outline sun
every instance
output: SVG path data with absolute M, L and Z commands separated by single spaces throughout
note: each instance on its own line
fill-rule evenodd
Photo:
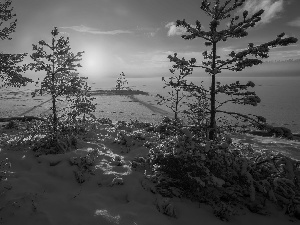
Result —
M 97 69 L 101 69 L 97 67 L 99 67 L 99 62 L 101 65 L 101 57 L 93 56 L 95 57 L 89 57 L 86 62 L 85 64 L 86 64 L 87 69 L 93 71 L 97 71 Z
M 87 49 L 83 55 L 81 64 L 82 66 L 82 70 L 87 77 L 92 78 L 97 78 L 105 75 L 105 65 L 104 61 L 103 52 L 98 49 Z

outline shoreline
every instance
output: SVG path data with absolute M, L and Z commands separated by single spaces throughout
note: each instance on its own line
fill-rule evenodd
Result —
M 147 102 L 142 99 L 138 98 L 138 96 L 151 96 L 148 92 L 130 89 L 122 90 L 109 89 L 107 90 L 96 90 L 90 91 L 91 95 L 96 98 L 95 101 L 97 104 L 95 114 L 96 117 L 101 118 L 109 118 L 115 121 L 122 120 L 128 121 L 133 120 L 139 120 L 147 122 L 159 122 L 158 120 L 166 116 L 170 118 L 173 118 L 173 113 L 160 107 L 155 105 L 155 103 L 147 101 Z M 50 96 L 37 96 L 34 98 L 30 97 L 28 92 L 20 91 L 10 91 L 3 94 L 0 99 L 3 101 L 1 110 L 0 117 L 10 117 L 33 116 L 43 115 L 49 113 L 50 105 Z M 248 133 L 264 137 L 273 137 L 271 135 L 261 131 L 257 131 Z M 292 132 L 295 140 L 300 141 L 300 132 Z M 144 115 L 139 116 L 139 112 Z M 24 104 L 20 104 L 23 100 Z
M 145 95 L 149 95 L 149 93 L 144 91 L 128 89 L 122 90 L 108 89 L 110 90 L 97 90 L 89 91 L 89 92 L 92 96 L 97 95 L 103 95 L 107 96 L 114 95 Z

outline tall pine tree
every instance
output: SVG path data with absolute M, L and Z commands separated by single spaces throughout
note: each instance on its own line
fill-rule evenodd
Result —
M 262 59 L 268 58 L 269 56 L 270 49 L 279 46 L 286 46 L 297 42 L 297 38 L 291 37 L 286 37 L 284 33 L 279 34 L 274 40 L 258 45 L 254 45 L 253 43 L 249 43 L 247 48 L 238 52 L 232 51 L 227 58 L 222 59 L 218 54 L 217 49 L 219 42 L 225 42 L 230 38 L 242 38 L 247 36 L 248 34 L 247 30 L 255 26 L 261 19 L 261 15 L 265 12 L 262 9 L 250 16 L 247 10 L 244 11 L 241 16 L 235 16 L 234 12 L 246 2 L 246 0 L 227 0 L 222 4 L 219 0 L 215 0 L 211 2 L 207 0 L 203 0 L 200 7 L 211 19 L 208 31 L 204 30 L 202 25 L 197 19 L 196 25 L 192 25 L 183 20 L 176 20 L 176 26 L 181 26 L 185 28 L 188 33 L 181 36 L 186 40 L 191 40 L 197 38 L 201 38 L 205 40 L 205 46 L 211 50 L 203 52 L 204 60 L 201 65 L 196 65 L 195 60 L 190 60 L 190 66 L 204 68 L 206 73 L 207 73 L 211 76 L 210 95 L 210 108 L 209 139 L 212 140 L 215 138 L 217 125 L 216 120 L 216 113 L 226 113 L 232 115 L 239 115 L 234 112 L 229 112 L 218 110 L 216 103 L 216 95 L 219 93 L 224 93 L 232 96 L 235 92 L 237 97 L 235 103 L 255 105 L 261 101 L 255 94 L 256 93 L 240 92 L 240 91 L 253 86 L 252 81 L 245 85 L 242 85 L 238 82 L 229 86 L 221 86 L 216 84 L 216 75 L 220 74 L 223 70 L 228 70 L 237 72 L 262 63 Z M 225 20 L 229 19 L 228 26 L 224 29 L 218 29 L 221 21 Z
M 30 64 L 32 70 L 46 72 L 46 76 L 42 80 L 40 88 L 33 93 L 33 95 L 39 94 L 41 95 L 50 94 L 52 102 L 52 117 L 51 122 L 55 141 L 57 141 L 58 127 L 59 118 L 58 111 L 58 105 L 59 97 L 73 95 L 75 95 L 81 91 L 82 84 L 81 79 L 76 72 L 77 68 L 81 66 L 79 62 L 81 59 L 83 52 L 79 52 L 75 54 L 71 52 L 71 48 L 69 43 L 69 39 L 59 35 L 60 34 L 56 26 L 51 32 L 52 38 L 50 43 L 47 43 L 43 40 L 39 41 L 37 45 L 33 44 L 33 53 L 30 55 L 34 62 Z

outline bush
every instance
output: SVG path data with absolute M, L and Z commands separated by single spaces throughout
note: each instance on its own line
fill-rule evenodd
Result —
M 99 154 L 97 149 L 92 151 L 90 151 L 86 156 L 78 157 L 74 157 L 70 159 L 71 166 L 72 165 L 76 165 L 78 169 L 79 170 L 74 171 L 74 175 L 77 182 L 80 184 L 84 183 L 87 179 L 86 174 L 89 174 L 94 175 L 94 170 L 95 162 Z
M 8 122 L 4 127 L 4 128 L 9 130 L 12 129 L 18 129 L 19 127 L 19 125 L 17 121 L 12 120 Z
M 94 120 L 83 120 L 85 121 L 79 119 L 75 120 L 71 123 L 67 120 L 60 119 L 57 128 L 56 134 L 53 132 L 51 124 L 51 114 L 49 121 L 47 116 L 46 121 L 37 121 L 30 123 L 29 127 L 30 131 L 29 132 L 31 135 L 31 139 L 33 144 L 32 148 L 36 153 L 37 155 L 44 154 L 61 154 L 72 150 L 76 148 L 77 146 L 78 139 L 84 139 L 89 130 L 93 129 Z
M 157 191 L 165 197 L 169 197 L 176 196 L 173 189 L 180 190 L 181 195 L 191 199 L 207 203 L 213 207 L 216 215 L 221 219 L 226 220 L 235 213 L 235 206 L 245 206 L 253 212 L 259 213 L 263 213 L 264 207 L 267 200 L 271 201 L 285 209 L 289 215 L 296 216 L 300 203 L 300 162 L 287 157 L 281 154 L 276 154 L 266 151 L 254 151 L 251 146 L 239 144 L 232 144 L 231 140 L 228 136 L 224 135 L 214 142 L 210 141 L 205 142 L 197 137 L 193 130 L 181 127 L 176 129 L 181 130 L 175 135 L 167 135 L 162 139 L 152 145 L 148 145 L 150 149 L 149 155 L 152 171 L 152 178 L 156 183 Z
M 290 129 L 283 127 L 273 127 L 271 125 L 268 131 L 269 134 L 274 135 L 277 137 L 281 137 L 289 139 L 293 139 L 293 135 Z

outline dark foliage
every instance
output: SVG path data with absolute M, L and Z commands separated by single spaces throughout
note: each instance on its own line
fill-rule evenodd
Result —
M 217 53 L 217 44 L 221 41 L 226 41 L 230 38 L 240 38 L 248 36 L 247 30 L 255 25 L 261 20 L 261 16 L 265 10 L 260 10 L 252 15 L 249 15 L 248 11 L 244 11 L 242 16 L 232 16 L 231 13 L 245 3 L 245 0 L 228 0 L 222 3 L 218 0 L 214 1 L 214 4 L 207 0 L 203 0 L 200 7 L 211 19 L 209 26 L 209 30 L 205 31 L 198 19 L 195 26 L 188 23 L 184 20 L 177 20 L 176 26 L 183 26 L 186 30 L 187 34 L 181 35 L 184 40 L 191 40 L 199 37 L 205 40 L 205 45 L 212 49 L 203 52 L 204 61 L 202 61 L 202 65 L 196 65 L 196 60 L 192 59 L 186 62 L 191 67 L 198 67 L 202 68 L 211 76 L 210 99 L 210 110 L 209 137 L 211 140 L 216 138 L 216 132 L 217 128 L 216 117 L 216 113 L 223 113 L 235 116 L 240 116 L 242 115 L 217 109 L 216 100 L 216 95 L 220 93 L 224 93 L 232 97 L 231 101 L 235 103 L 255 105 L 261 101 L 255 93 L 246 91 L 247 87 L 253 87 L 252 81 L 245 85 L 238 83 L 223 86 L 219 84 L 216 87 L 216 75 L 221 73 L 223 69 L 238 72 L 248 68 L 263 63 L 262 59 L 269 58 L 270 49 L 279 46 L 285 46 L 298 42 L 297 38 L 291 37 L 285 37 L 285 33 L 279 34 L 275 40 L 255 46 L 253 43 L 249 43 L 247 48 L 239 52 L 232 51 L 226 59 L 222 59 Z M 230 19 L 228 27 L 223 30 L 218 30 L 221 21 Z

